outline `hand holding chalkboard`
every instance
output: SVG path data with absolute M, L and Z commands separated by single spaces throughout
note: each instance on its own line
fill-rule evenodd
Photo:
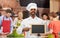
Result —
M 27 28 L 23 28 L 23 33 L 25 31 L 29 31 L 30 28 L 26 27 Z

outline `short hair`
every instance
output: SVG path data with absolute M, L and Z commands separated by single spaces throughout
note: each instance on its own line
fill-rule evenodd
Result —
M 0 9 L 2 9 L 2 6 L 0 6 Z
M 56 18 L 58 14 L 54 12 L 51 13 L 53 18 Z
M 48 20 L 49 20 L 49 16 L 48 13 L 42 13 L 41 17 L 42 16 L 43 18 L 43 15 L 46 15 Z
M 4 11 L 6 11 L 6 13 L 13 13 L 12 10 L 8 9 Z
M 43 18 L 43 15 L 49 16 L 48 15 L 47 13 L 44 13 L 41 15 Z

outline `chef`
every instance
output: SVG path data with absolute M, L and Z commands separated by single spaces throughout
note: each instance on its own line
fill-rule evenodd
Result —
M 17 33 L 19 34 L 24 33 L 25 37 L 26 38 L 37 38 L 37 36 L 33 35 L 31 35 L 30 29 L 32 24 L 44 24 L 43 20 L 39 18 L 36 16 L 37 10 L 37 4 L 35 3 L 31 3 L 27 5 L 26 10 L 28 10 L 30 15 L 29 17 L 25 19 L 21 22 L 21 26 L 17 29 Z

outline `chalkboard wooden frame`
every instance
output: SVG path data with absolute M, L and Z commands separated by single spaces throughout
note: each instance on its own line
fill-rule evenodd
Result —
M 35 25 L 42 25 L 40 24 L 31 24 L 30 34 L 39 34 L 37 33 L 32 33 L 32 26 Z M 46 32 L 46 25 L 44 25 L 44 33 L 38 33 L 41 34 L 45 34 Z

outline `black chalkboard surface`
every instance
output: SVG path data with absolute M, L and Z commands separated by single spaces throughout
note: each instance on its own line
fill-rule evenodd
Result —
M 34 33 L 45 33 L 45 25 L 32 25 L 32 27 L 31 32 Z

